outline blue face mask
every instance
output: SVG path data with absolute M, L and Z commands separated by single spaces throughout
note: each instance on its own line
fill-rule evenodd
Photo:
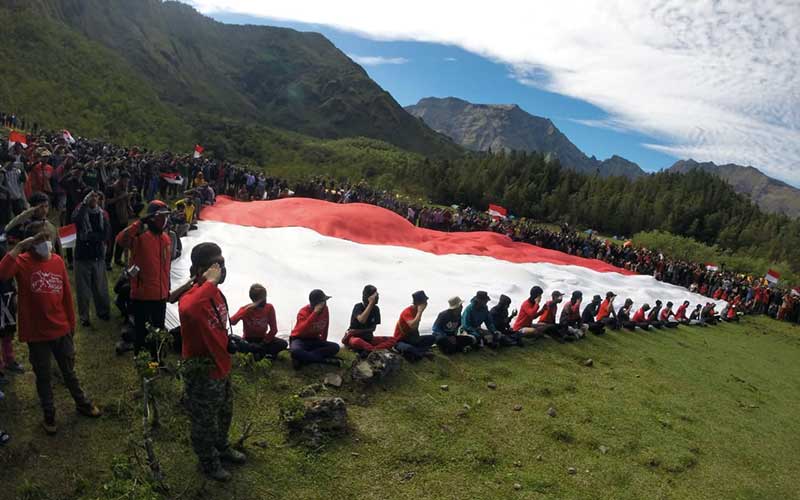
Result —
M 37 244 L 33 248 L 34 252 L 38 254 L 39 256 L 44 257 L 48 257 L 52 250 L 52 242 L 48 240 L 47 241 L 43 241 Z

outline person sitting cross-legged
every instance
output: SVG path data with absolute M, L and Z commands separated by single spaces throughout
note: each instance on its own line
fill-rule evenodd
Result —
M 395 346 L 395 341 L 393 337 L 382 337 L 374 335 L 376 328 L 381 322 L 380 310 L 378 306 L 379 296 L 376 286 L 366 285 L 362 292 L 362 301 L 354 305 L 351 317 L 350 326 L 343 339 L 342 343 L 349 348 L 363 357 L 371 351 L 389 349 Z
M 513 326 L 513 330 L 521 334 L 526 337 L 542 337 L 546 328 L 545 324 L 532 322 L 541 315 L 540 303 L 543 292 L 542 288 L 538 286 L 533 286 L 530 290 L 528 298 L 521 304 L 520 309 Z
M 267 303 L 267 290 L 263 285 L 254 284 L 250 287 L 249 296 L 253 303 L 241 307 L 231 318 L 231 324 L 236 325 L 239 321 L 243 321 L 243 338 L 249 345 L 249 350 L 253 355 L 257 362 L 265 357 L 269 359 L 276 359 L 279 353 L 287 349 L 288 343 L 284 340 L 277 337 L 277 329 L 275 309 L 272 304 Z
M 665 308 L 660 312 L 659 319 L 662 325 L 668 328 L 677 328 L 678 324 L 679 324 L 672 309 L 674 304 L 670 301 L 667 301 Z
M 616 311 L 615 311 L 613 303 L 616 296 L 617 295 L 610 291 L 606 293 L 606 298 L 601 303 L 598 309 L 595 319 L 596 321 L 613 330 L 617 330 L 620 326 Z
M 414 362 L 426 357 L 433 357 L 430 348 L 435 342 L 436 338 L 432 335 L 421 335 L 419 331 L 419 326 L 422 315 L 428 304 L 428 298 L 424 291 L 420 290 L 412 294 L 412 304 L 403 310 L 397 322 L 394 334 L 394 338 L 396 342 L 395 348 L 406 360 Z
M 290 338 L 290 350 L 294 368 L 298 369 L 307 364 L 318 363 L 339 366 L 341 362 L 336 356 L 340 348 L 338 343 L 327 341 L 329 326 L 329 310 L 326 303 L 331 297 L 326 295 L 322 290 L 316 289 L 309 294 L 309 304 L 300 309 L 297 315 L 297 321 Z
M 638 309 L 631 319 L 631 320 L 635 327 L 638 327 L 647 330 L 651 329 L 650 324 L 647 320 L 647 312 L 651 309 L 650 305 L 645 303 L 640 309 Z
M 462 313 L 461 322 L 461 329 L 466 333 L 472 336 L 476 339 L 476 345 L 481 346 L 486 345 L 492 347 L 498 347 L 499 334 L 494 324 L 488 308 L 488 302 L 491 300 L 486 291 L 478 291 Z
M 468 352 L 476 342 L 474 337 L 465 333 L 460 333 L 461 317 L 463 309 L 463 300 L 456 296 L 448 299 L 448 309 L 440 312 L 437 317 L 433 325 L 433 334 L 436 339 L 436 344 L 441 352 L 445 354 L 451 354 L 459 352 Z
M 504 294 L 500 296 L 497 304 L 490 309 L 490 315 L 493 323 L 498 332 L 498 343 L 503 346 L 510 346 L 515 345 L 521 347 L 524 345 L 522 341 L 522 334 L 512 329 L 511 322 L 518 314 L 517 310 L 513 310 L 510 314 L 508 310 L 512 300 Z
M 595 318 L 599 310 L 602 300 L 600 295 L 594 295 L 592 301 L 585 307 L 581 316 L 581 320 L 583 324 L 588 330 L 597 335 L 601 335 L 605 333 L 605 328 L 603 323 L 595 320 Z

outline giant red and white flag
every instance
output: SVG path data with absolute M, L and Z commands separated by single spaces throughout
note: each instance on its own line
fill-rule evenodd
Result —
M 353 306 L 360 301 L 363 287 L 370 283 L 379 289 L 382 321 L 376 334 L 391 336 L 401 311 L 411 303 L 411 293 L 423 289 L 431 299 L 422 320 L 421 330 L 429 332 L 438 312 L 447 308 L 447 299 L 456 295 L 467 301 L 479 290 L 487 291 L 495 304 L 501 294 L 508 295 L 517 309 L 533 285 L 542 286 L 548 299 L 554 289 L 567 294 L 566 301 L 573 290 L 582 290 L 585 303 L 594 295 L 613 291 L 619 295 L 617 308 L 629 297 L 638 305 L 658 299 L 680 303 L 684 300 L 704 304 L 710 300 L 681 288 L 592 259 L 586 259 L 512 240 L 503 235 L 491 232 L 442 232 L 416 227 L 401 216 L 380 207 L 364 204 L 339 204 L 303 198 L 292 198 L 270 201 L 239 202 L 219 196 L 215 205 L 204 208 L 198 228 L 183 239 L 183 255 L 172 264 L 172 289 L 188 280 L 191 249 L 200 242 L 211 241 L 220 245 L 226 261 L 227 277 L 222 287 L 232 312 L 249 303 L 248 290 L 252 283 L 261 283 L 268 289 L 268 301 L 275 306 L 280 334 L 288 334 L 295 323 L 297 311 L 308 302 L 308 293 L 318 287 L 333 297 L 329 302 L 331 325 L 329 339 L 340 340 L 348 327 Z M 178 325 L 176 306 L 168 308 L 168 326 Z

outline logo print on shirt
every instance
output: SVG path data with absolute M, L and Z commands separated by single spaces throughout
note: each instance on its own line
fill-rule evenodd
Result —
M 31 288 L 34 293 L 53 294 L 62 294 L 63 282 L 61 276 L 56 274 L 43 271 L 36 271 L 31 276 Z

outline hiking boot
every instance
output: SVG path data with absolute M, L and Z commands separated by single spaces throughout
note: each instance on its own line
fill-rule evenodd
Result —
M 14 361 L 6 365 L 6 369 L 10 372 L 14 374 L 24 374 L 25 370 L 23 366 L 18 362 Z
M 97 406 L 92 403 L 88 403 L 86 404 L 77 406 L 77 411 L 80 415 L 91 418 L 97 418 L 101 416 L 102 412 Z
M 216 466 L 206 467 L 201 465 L 201 470 L 204 476 L 210 479 L 220 482 L 228 482 L 231 478 L 231 474 L 223 468 L 217 462 Z
M 228 463 L 240 465 L 246 463 L 247 459 L 245 454 L 236 450 L 229 446 L 224 450 L 219 452 L 219 456 L 220 460 L 228 462 Z
M 52 436 L 56 434 L 58 429 L 56 425 L 54 416 L 45 416 L 45 417 L 41 424 L 47 435 Z

